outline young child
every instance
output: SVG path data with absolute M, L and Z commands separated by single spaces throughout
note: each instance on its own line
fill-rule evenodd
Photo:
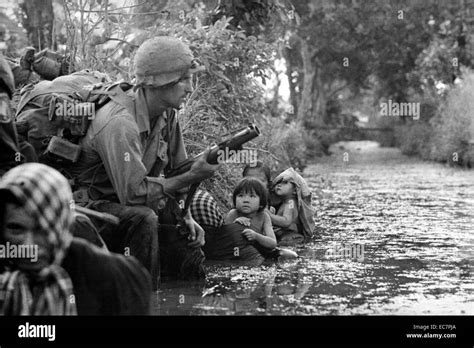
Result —
M 271 184 L 271 174 L 270 169 L 268 166 L 264 165 L 262 161 L 257 161 L 255 165 L 253 165 L 247 164 L 243 170 L 242 175 L 242 177 L 253 177 L 261 180 L 266 186 L 269 191 Z
M 272 183 L 271 178 L 271 172 L 269 167 L 261 162 L 262 161 L 257 161 L 255 165 L 247 164 L 243 170 L 242 175 L 244 177 L 253 177 L 258 179 L 262 181 L 266 186 L 268 194 L 268 201 L 267 208 L 271 213 L 275 213 L 275 208 L 272 207 L 272 201 L 276 201 L 274 194 L 270 191 Z
M 270 196 L 271 179 L 271 175 L 270 168 L 262 163 L 263 162 L 259 161 L 254 166 L 248 165 L 244 168 L 242 175 L 244 177 L 251 177 L 256 178 L 265 183 L 267 190 L 268 197 L 266 211 L 271 213 L 275 213 L 275 209 L 271 205 L 272 198 Z M 298 256 L 294 251 L 277 247 L 271 251 L 263 250 L 264 257 L 272 259 L 281 257 L 285 259 L 294 259 L 298 257 Z M 273 224 L 272 227 L 273 230 Z
M 273 192 L 282 202 L 275 214 L 268 212 L 273 225 L 276 226 L 275 233 L 280 240 L 281 245 L 295 244 L 300 243 L 311 236 L 314 232 L 314 225 L 313 218 L 314 210 L 311 205 L 311 193 L 305 181 L 293 168 L 289 168 L 279 175 L 273 181 Z
M 261 180 L 251 177 L 246 177 L 239 182 L 233 193 L 233 203 L 235 208 L 230 211 L 226 216 L 224 224 L 239 223 L 250 228 L 244 229 L 242 233 L 245 238 L 250 241 L 254 241 L 259 245 L 266 249 L 273 250 L 276 246 L 276 238 L 274 234 L 270 217 L 266 211 L 268 197 L 268 193 L 263 182 Z

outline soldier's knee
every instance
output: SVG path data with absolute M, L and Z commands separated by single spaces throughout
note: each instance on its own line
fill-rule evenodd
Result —
M 155 212 L 151 209 L 147 207 L 133 207 L 135 208 L 136 218 L 138 222 L 139 228 L 143 231 L 145 231 L 151 233 L 156 233 L 158 226 L 158 217 Z
M 142 236 L 143 240 L 157 240 L 158 222 L 158 217 L 155 212 L 151 209 L 147 207 L 139 207 L 137 211 L 137 220 L 138 222 L 135 230 L 138 230 L 140 235 Z
M 158 223 L 158 217 L 156 213 L 150 208 L 146 207 L 142 207 L 141 209 L 140 207 L 140 215 L 142 216 L 143 220 L 144 223 L 148 225 L 157 225 Z

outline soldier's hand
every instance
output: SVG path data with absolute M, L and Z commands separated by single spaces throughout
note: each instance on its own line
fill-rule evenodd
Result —
M 202 247 L 205 243 L 205 233 L 203 229 L 195 220 L 191 218 L 192 219 L 185 219 L 186 224 L 190 232 L 189 241 L 188 246 L 197 248 Z
M 219 168 L 219 164 L 214 165 L 207 162 L 207 158 L 211 148 L 207 148 L 203 155 L 198 158 L 193 164 L 190 169 L 190 173 L 196 178 L 196 181 L 200 181 L 212 177 L 213 173 Z

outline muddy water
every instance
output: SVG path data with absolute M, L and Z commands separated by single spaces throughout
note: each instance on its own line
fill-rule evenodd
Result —
M 332 146 L 333 155 L 306 168 L 305 177 L 313 190 L 318 237 L 304 247 L 295 249 L 301 256 L 297 261 L 272 263 L 254 268 L 211 264 L 206 282 L 200 283 L 166 283 L 157 294 L 155 308 L 158 315 L 230 315 L 234 314 L 269 315 L 349 315 L 353 314 L 474 315 L 474 171 L 448 167 L 403 156 L 396 148 L 381 148 L 373 142 L 346 142 Z

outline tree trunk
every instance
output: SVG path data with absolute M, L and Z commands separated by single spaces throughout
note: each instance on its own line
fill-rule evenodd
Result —
M 294 116 L 298 113 L 298 94 L 297 89 L 298 83 L 293 80 L 292 73 L 298 70 L 298 63 L 296 57 L 295 59 L 295 54 L 299 54 L 299 52 L 295 52 L 295 48 L 291 48 L 283 47 L 282 52 L 286 62 L 287 72 L 290 94 L 290 102 L 293 109 L 288 111 L 288 112 Z
M 52 0 L 25 0 L 21 6 L 21 7 L 25 14 L 25 17 L 23 21 L 23 26 L 27 32 L 28 38 L 31 45 L 38 51 L 47 48 L 56 49 L 53 45 L 53 28 L 54 16 L 52 4 Z
M 277 80 L 275 85 L 273 88 L 273 98 L 271 104 L 270 111 L 272 115 L 273 116 L 277 116 L 279 113 L 279 107 L 278 109 L 279 103 L 279 91 L 281 84 L 281 80 L 278 73 L 277 69 L 273 69 Z
M 299 106 L 298 104 L 297 122 L 302 123 L 308 118 L 312 118 L 313 83 L 316 71 L 315 67 L 312 61 L 310 52 L 308 44 L 305 40 L 300 38 L 300 42 L 301 56 L 303 64 L 303 69 L 304 73 L 303 80 L 303 85 L 300 97 Z
M 326 123 L 325 120 L 327 97 L 327 92 L 321 78 L 322 71 L 319 69 L 315 71 L 313 83 L 312 98 L 312 112 L 310 116 L 307 121 L 313 127 L 322 125 Z

